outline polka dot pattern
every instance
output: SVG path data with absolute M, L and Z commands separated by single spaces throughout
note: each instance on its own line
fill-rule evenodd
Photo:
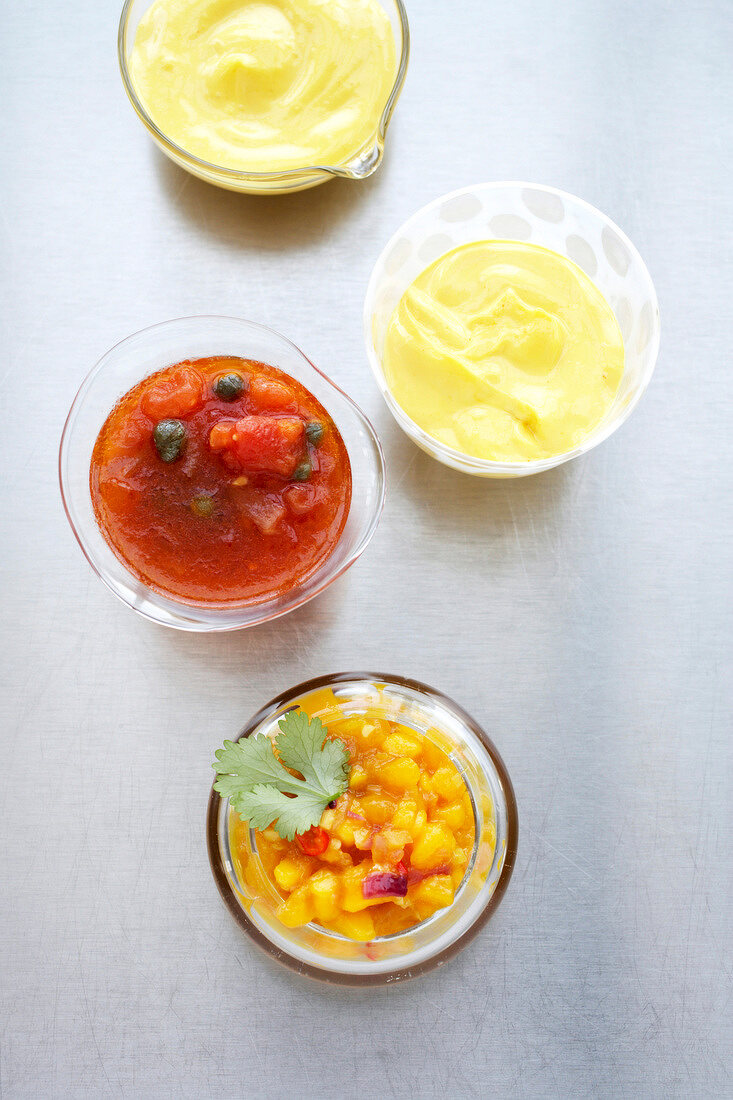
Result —
M 593 248 L 583 237 L 573 234 L 566 238 L 566 255 L 587 273 L 592 278 L 598 272 L 598 263 Z
M 525 188 L 522 192 L 522 199 L 527 209 L 539 219 L 552 223 L 558 224 L 563 221 L 565 214 L 565 208 L 562 200 L 558 195 L 539 189 Z
M 652 307 L 650 302 L 646 302 L 642 308 L 639 320 L 637 341 L 636 346 L 638 352 L 642 352 L 647 346 L 651 338 L 652 330 Z
M 633 325 L 633 314 L 631 305 L 627 298 L 621 298 L 615 305 L 614 310 L 625 344 L 629 341 Z
M 616 232 L 605 226 L 601 234 L 604 253 L 612 269 L 620 276 L 625 276 L 631 263 L 631 257 L 626 246 Z
M 452 239 L 446 234 L 439 234 L 432 235 L 419 245 L 417 249 L 417 254 L 420 260 L 427 266 L 442 255 L 451 250 L 454 246 Z
M 482 210 L 481 201 L 471 194 L 463 194 L 446 201 L 441 210 L 441 217 L 443 221 L 451 223 L 464 222 L 476 217 Z
M 506 214 L 494 217 L 489 224 L 493 235 L 498 238 L 503 238 L 513 240 L 529 240 L 533 231 L 528 221 L 522 217 L 512 214 Z
M 399 270 L 409 259 L 412 253 L 413 249 L 412 243 L 404 237 L 396 242 L 386 262 L 386 266 L 388 274 L 392 275 L 396 274 Z

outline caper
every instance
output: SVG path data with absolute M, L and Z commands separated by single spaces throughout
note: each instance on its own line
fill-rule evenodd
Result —
M 212 498 L 206 495 L 201 495 L 196 497 L 191 501 L 190 508 L 193 514 L 202 518 L 209 518 L 213 513 L 213 502 Z
M 306 435 L 310 443 L 316 446 L 322 441 L 324 433 L 324 428 L 321 422 L 317 421 L 311 421 L 306 424 L 305 430 Z
M 172 463 L 180 457 L 186 437 L 186 426 L 178 419 L 164 419 L 156 424 L 153 434 L 153 441 L 159 456 L 164 463 Z
M 239 373 L 232 372 L 221 376 L 217 379 L 213 387 L 214 392 L 222 401 L 231 402 L 239 398 L 246 389 L 245 380 Z
M 304 461 L 297 466 L 292 476 L 293 481 L 304 481 L 308 480 L 312 472 L 312 467 L 310 462 Z

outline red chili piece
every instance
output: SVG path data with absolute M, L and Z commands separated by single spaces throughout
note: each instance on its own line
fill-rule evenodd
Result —
M 314 826 L 306 832 L 302 834 L 296 834 L 295 838 L 296 842 L 304 854 L 311 856 L 318 856 L 325 852 L 328 847 L 329 841 L 329 836 L 325 829 L 319 826 Z

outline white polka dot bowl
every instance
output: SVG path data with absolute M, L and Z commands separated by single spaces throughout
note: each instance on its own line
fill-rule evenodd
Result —
M 533 184 L 508 182 L 479 184 L 442 196 L 415 213 L 393 236 L 379 258 L 372 273 L 365 300 L 364 327 L 368 359 L 385 402 L 400 427 L 424 451 L 454 469 L 482 477 L 503 478 L 518 477 L 545 471 L 588 452 L 607 438 L 631 415 L 649 383 L 658 357 L 660 326 L 657 296 L 647 268 L 630 240 L 609 218 L 583 200 L 554 188 Z M 614 311 L 625 344 L 625 368 L 616 398 L 604 419 L 576 448 L 542 459 L 525 462 L 501 462 L 475 458 L 448 447 L 425 432 L 401 408 L 391 394 L 381 363 L 389 321 L 405 290 L 423 270 L 442 255 L 459 245 L 486 239 L 527 241 L 552 250 L 572 260 L 591 278 Z

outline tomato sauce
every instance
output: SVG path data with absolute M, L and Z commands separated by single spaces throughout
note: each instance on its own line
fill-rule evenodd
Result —
M 90 489 L 95 516 L 106 541 L 126 566 L 141 582 L 165 595 L 190 603 L 233 606 L 268 600 L 304 582 L 332 553 L 344 529 L 351 501 L 351 466 L 343 439 L 323 406 L 304 386 L 274 366 L 233 357 L 211 357 L 178 363 L 148 376 L 122 397 L 105 421 L 94 446 L 90 470 Z

